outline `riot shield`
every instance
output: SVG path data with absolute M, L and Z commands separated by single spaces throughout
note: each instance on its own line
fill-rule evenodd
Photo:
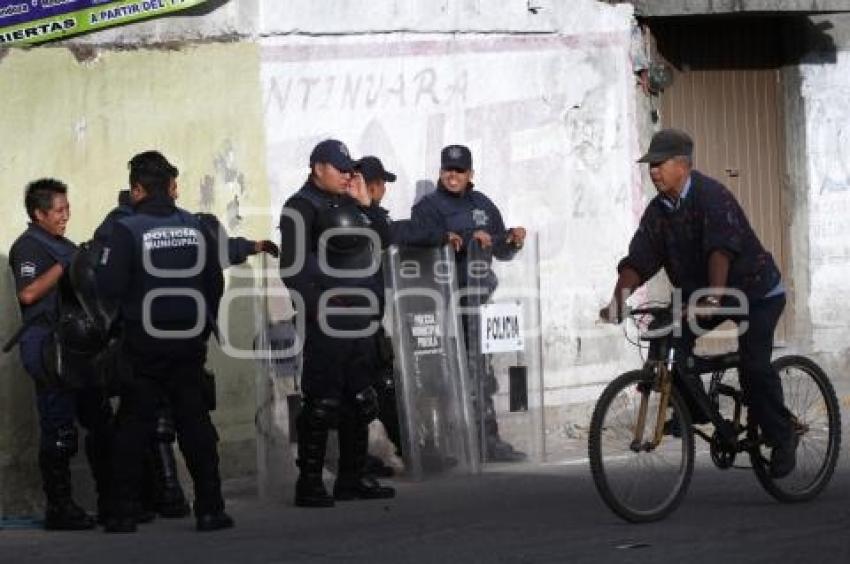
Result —
M 474 405 L 477 417 L 477 430 L 482 460 L 488 462 L 542 461 L 544 457 L 544 428 L 541 325 L 537 236 L 530 233 L 521 249 L 483 248 L 474 240 L 458 264 L 460 278 L 464 283 L 460 290 L 461 311 L 467 346 L 469 373 L 474 392 Z
M 401 431 L 402 451 L 405 465 L 411 477 L 417 480 L 449 472 L 474 473 L 479 472 L 479 464 L 463 340 L 457 308 L 457 282 L 454 252 L 447 246 L 440 248 L 421 248 L 392 246 L 386 251 L 384 270 L 387 285 L 387 313 L 390 319 L 397 378 L 397 401 Z
M 300 408 L 300 395 L 298 385 L 301 367 L 301 344 L 298 337 L 299 333 L 294 323 L 288 294 L 273 271 L 267 271 L 263 254 L 261 275 L 257 277 L 259 285 L 256 291 L 260 299 L 256 301 L 255 357 L 257 362 L 255 424 L 257 432 L 257 477 L 259 497 L 264 500 L 278 501 L 290 494 L 297 477 L 295 419 Z

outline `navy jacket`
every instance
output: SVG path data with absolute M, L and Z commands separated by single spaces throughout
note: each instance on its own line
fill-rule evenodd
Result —
M 381 221 L 385 223 L 389 232 L 389 238 L 390 244 L 396 244 L 402 246 L 435 247 L 447 242 L 446 232 L 437 227 L 424 224 L 423 222 L 414 219 L 396 220 L 390 218 L 389 211 L 380 206 L 375 206 L 375 213 L 376 221 Z
M 222 250 L 221 255 L 223 267 L 242 264 L 254 253 L 255 242 L 241 237 L 229 237 L 226 230 L 215 215 L 207 213 L 196 213 L 195 216 L 199 219 L 209 235 L 215 240 L 217 245 L 226 240 L 227 248 Z M 133 207 L 128 204 L 121 204 L 111 210 L 93 234 L 93 241 L 101 248 L 110 241 L 115 225 L 118 221 L 135 213 Z
M 318 242 L 321 235 L 321 228 L 319 224 L 319 214 L 330 207 L 356 205 L 355 201 L 346 195 L 335 195 L 322 191 L 309 178 L 301 189 L 285 202 L 284 208 L 288 213 L 281 213 L 279 226 L 281 233 L 281 251 L 280 264 L 282 280 L 286 287 L 298 293 L 304 299 L 307 319 L 316 320 L 321 295 L 324 291 L 337 288 L 373 288 L 374 276 L 358 279 L 348 277 L 334 277 L 320 268 L 318 256 Z M 369 222 L 369 227 L 375 231 L 384 248 L 390 243 L 390 227 L 386 214 L 381 212 L 379 206 L 373 205 L 365 208 L 358 206 Z M 292 272 L 296 259 L 299 255 L 304 257 L 304 263 L 296 270 Z M 304 232 L 300 232 L 299 222 L 303 224 Z M 344 302 L 335 305 L 349 305 Z M 292 216 L 301 218 L 296 220 Z
M 147 314 L 156 328 L 168 330 L 188 329 L 199 324 L 206 329 L 202 335 L 189 340 L 199 345 L 203 343 L 208 335 L 208 325 L 221 290 L 221 267 L 214 242 L 208 240 L 203 245 L 199 238 L 204 236 L 200 221 L 192 214 L 175 206 L 172 199 L 160 196 L 146 199 L 135 206 L 134 213 L 115 222 L 109 244 L 104 248 L 97 273 L 98 286 L 106 298 L 118 301 L 128 337 L 141 351 L 159 345 L 178 350 L 180 344 L 177 340 L 164 343 L 143 331 L 145 297 L 159 291 L 180 292 L 184 295 L 165 295 L 152 300 Z M 201 303 L 188 296 L 187 292 L 199 292 Z M 170 270 L 181 271 L 179 275 L 168 274 Z
M 463 247 L 457 256 L 459 265 L 458 272 L 460 286 L 466 286 L 468 254 L 473 233 L 478 230 L 486 231 L 491 237 L 493 244 L 492 248 L 484 253 L 483 258 L 489 261 L 493 257 L 502 260 L 510 260 L 516 253 L 517 249 L 506 241 L 508 234 L 499 210 L 493 202 L 471 184 L 464 192 L 457 194 L 450 192 L 438 181 L 436 190 L 426 195 L 412 207 L 411 219 L 425 226 L 437 229 L 443 232 L 450 231 L 455 232 L 463 238 Z M 486 284 L 495 288 L 495 280 Z M 489 278 L 494 278 L 491 272 Z
M 717 181 L 696 171 L 691 172 L 691 187 L 686 197 L 679 200 L 679 205 L 672 210 L 660 194 L 651 200 L 642 217 L 638 228 L 629 246 L 628 255 L 619 262 L 618 271 L 628 266 L 638 273 L 642 281 L 646 281 L 663 268 L 674 286 L 681 289 L 685 300 L 695 291 L 708 286 L 708 259 L 711 253 L 718 250 L 727 253 L 731 259 L 727 286 L 743 291 L 751 301 L 762 298 L 780 284 L 780 274 L 770 253 L 764 249 L 750 225 L 743 211 L 731 192 Z
M 30 223 L 26 231 L 14 241 L 9 253 L 9 264 L 15 280 L 16 293 L 21 291 L 58 262 L 63 262 L 66 266 L 77 249 L 76 245 L 66 238 L 53 236 L 35 223 Z M 40 315 L 40 324 L 47 325 L 57 320 L 59 315 L 60 302 L 75 301 L 67 276 L 63 275 L 59 283 L 37 302 L 29 305 L 20 304 L 23 319 L 26 322 Z

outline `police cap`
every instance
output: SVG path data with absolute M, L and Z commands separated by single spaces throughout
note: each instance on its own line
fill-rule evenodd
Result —
M 443 148 L 441 152 L 441 168 L 445 170 L 452 169 L 457 169 L 466 171 L 472 169 L 473 165 L 471 152 L 469 148 L 463 145 L 450 145 Z
M 374 156 L 364 156 L 355 163 L 355 168 L 363 175 L 364 179 L 367 183 L 382 179 L 387 182 L 392 182 L 396 181 L 397 177 L 394 173 L 386 171 L 380 159 Z
M 350 172 L 354 167 L 354 162 L 351 158 L 350 153 L 345 144 L 338 140 L 334 139 L 327 139 L 317 144 L 313 149 L 310 155 L 309 163 L 311 167 L 319 163 L 329 163 L 341 172 Z

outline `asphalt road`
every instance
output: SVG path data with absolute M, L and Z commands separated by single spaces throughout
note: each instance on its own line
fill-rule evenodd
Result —
M 0 562 L 52 563 L 137 562 L 271 563 L 280 562 L 367 562 L 371 563 L 540 562 L 791 562 L 850 563 L 850 466 L 842 462 L 829 488 L 814 502 L 795 505 L 780 505 L 762 491 L 750 470 L 717 470 L 703 457 L 697 468 L 687 497 L 677 512 L 663 522 L 646 525 L 631 525 L 620 520 L 603 505 L 593 486 L 586 461 L 577 458 L 568 464 L 507 466 L 476 477 L 447 478 L 423 483 L 395 481 L 400 495 L 390 502 L 349 502 L 330 509 L 298 509 L 286 503 L 266 504 L 259 502 L 247 487 L 228 496 L 229 510 L 238 522 L 234 530 L 203 534 L 195 533 L 192 520 L 158 520 L 132 535 L 107 535 L 99 531 L 72 533 L 6 529 L 0 532 Z

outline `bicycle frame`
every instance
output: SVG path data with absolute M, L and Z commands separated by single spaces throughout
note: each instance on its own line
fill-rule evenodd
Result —
M 635 451 L 644 450 L 651 451 L 659 446 L 663 438 L 664 424 L 666 420 L 666 413 L 673 384 L 671 367 L 674 360 L 669 358 L 665 361 L 648 361 L 645 368 L 654 372 L 655 376 L 652 388 L 660 392 L 660 399 L 656 414 L 656 423 L 654 429 L 653 438 L 650 443 L 643 444 L 643 430 L 645 426 L 648 410 L 648 400 L 651 389 L 642 390 L 637 423 L 635 430 L 635 436 L 630 448 Z M 671 358 L 673 352 L 671 348 Z
M 771 364 L 779 379 L 790 383 L 790 396 L 784 389 L 786 410 L 801 448 L 797 454 L 806 460 L 790 473 L 773 473 L 774 457 L 777 446 L 766 441 L 757 421 L 744 412 L 747 405 L 744 391 L 731 381 L 741 369 L 741 356 L 738 352 L 708 356 L 692 355 L 690 334 L 681 335 L 675 328 L 682 318 L 668 306 L 632 310 L 631 315 L 653 315 L 648 327 L 640 322 L 640 339 L 649 343 L 649 352 L 642 368 L 621 373 L 603 391 L 595 406 L 588 434 L 588 454 L 594 483 L 604 502 L 618 515 L 629 522 L 644 523 L 659 520 L 674 511 L 682 501 L 690 484 L 697 454 L 694 443 L 697 436 L 707 441 L 711 460 L 718 469 L 752 468 L 759 482 L 771 496 L 782 502 L 795 502 L 813 499 L 826 487 L 835 469 L 841 442 L 840 406 L 834 390 L 823 370 L 806 357 L 791 355 L 774 359 Z M 748 454 L 750 465 L 735 465 L 739 454 Z M 734 405 L 730 406 L 721 396 L 731 399 Z M 714 429 L 702 428 L 703 423 L 713 425 Z M 704 375 L 711 377 L 706 386 Z
M 714 426 L 721 445 L 727 451 L 737 451 L 739 446 L 740 418 L 740 393 L 727 385 L 717 391 L 735 398 L 736 408 L 735 417 L 732 422 L 726 420 L 714 405 L 705 390 L 700 377 L 704 374 L 719 374 L 729 368 L 738 367 L 741 358 L 736 352 L 710 357 L 692 357 L 694 366 L 687 375 L 677 366 L 675 340 L 672 329 L 676 323 L 671 323 L 670 330 L 664 334 L 649 338 L 650 344 L 648 358 L 643 369 L 654 376 L 652 388 L 661 393 L 657 411 L 652 442 L 643 443 L 643 431 L 648 413 L 649 389 L 642 391 L 637 423 L 631 449 L 636 452 L 640 450 L 652 450 L 658 447 L 663 440 L 666 415 L 672 388 L 676 385 L 685 392 Z M 633 310 L 632 314 L 646 313 L 655 316 L 668 315 L 669 309 L 651 308 L 644 310 Z M 700 431 L 694 430 L 703 438 L 710 441 L 713 439 Z

